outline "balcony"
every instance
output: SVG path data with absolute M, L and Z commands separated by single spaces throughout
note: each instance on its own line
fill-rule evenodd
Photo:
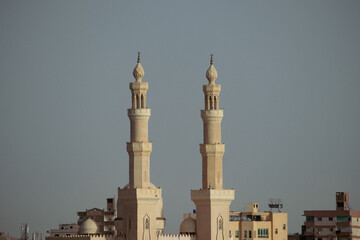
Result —
M 339 237 L 350 237 L 352 234 L 352 232 L 346 232 L 336 231 L 336 236 Z
M 305 232 L 304 235 L 307 236 L 314 236 L 315 235 L 314 232 Z
M 107 226 L 112 225 L 110 226 L 114 225 L 114 221 L 104 221 L 104 225 Z
M 114 215 L 115 211 L 105 211 L 104 214 L 107 215 Z

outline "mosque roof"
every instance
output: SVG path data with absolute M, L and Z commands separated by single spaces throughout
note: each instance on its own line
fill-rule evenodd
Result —
M 88 218 L 82 223 L 79 229 L 79 234 L 93 234 L 98 233 L 98 227 L 95 221 L 90 218 Z
M 196 223 L 195 219 L 190 216 L 187 217 L 187 218 L 183 220 L 180 226 L 180 234 L 185 233 L 196 233 Z

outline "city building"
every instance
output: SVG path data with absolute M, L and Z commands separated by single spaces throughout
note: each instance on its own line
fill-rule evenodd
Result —
M 304 215 L 306 219 L 302 228 L 303 230 L 303 235 L 306 240 L 339 240 L 360 239 L 360 211 L 356 211 L 351 209 L 349 203 L 349 193 L 345 192 L 336 192 L 336 210 L 308 210 L 304 211 Z
M 229 239 L 238 240 L 255 240 L 263 238 L 270 240 L 287 240 L 287 236 L 288 232 L 287 227 L 287 213 L 277 212 L 259 212 L 259 203 L 248 203 L 246 212 L 237 212 L 231 211 L 229 214 Z M 180 234 L 185 234 L 196 235 L 196 214 L 194 210 L 194 213 L 188 213 L 184 214 L 184 219 L 180 226 Z
M 64 236 L 76 235 L 78 232 L 78 226 L 76 223 L 73 223 L 69 224 L 59 224 L 59 228 L 57 229 L 52 229 L 47 231 L 47 233 L 49 233 L 51 237 Z
M 288 231 L 287 222 L 287 213 L 266 211 L 268 212 L 259 212 L 259 203 L 248 203 L 246 212 L 230 212 L 230 234 L 233 239 L 248 240 L 254 240 L 264 238 L 270 240 L 287 240 Z
M 5 234 L 5 232 L 0 232 L 0 240 L 19 240 L 21 239 L 9 236 L 9 234 Z
M 97 227 L 96 233 L 103 234 L 113 234 L 115 230 L 115 222 L 114 222 L 117 215 L 115 207 L 115 198 L 107 198 L 107 206 L 106 210 L 104 209 L 93 208 L 85 211 L 81 211 L 76 214 L 79 216 L 77 224 L 79 227 L 79 232 L 80 234 L 85 233 L 87 233 L 82 226 L 86 221 L 89 225 L 90 222 L 94 221 Z M 92 221 L 87 221 L 90 218 Z

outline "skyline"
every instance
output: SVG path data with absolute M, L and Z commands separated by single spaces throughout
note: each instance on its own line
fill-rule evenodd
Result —
M 212 52 L 218 75 L 217 83 L 222 85 L 220 107 L 224 109 L 224 118 L 222 122 L 222 139 L 225 145 L 224 163 L 224 188 L 235 188 L 235 199 L 230 206 L 230 210 L 243 210 L 248 202 L 258 202 L 261 210 L 268 210 L 266 205 L 269 198 L 282 198 L 288 217 L 289 232 L 300 232 L 303 211 L 315 209 L 335 209 L 335 192 L 349 192 L 351 208 L 360 211 L 360 193 L 358 189 L 360 162 L 360 79 L 360 30 L 358 26 L 360 5 L 359 1 L 285 1 L 249 1 L 221 3 L 215 1 L 179 2 L 159 1 L 155 4 L 143 1 L 133 3 L 85 1 L 17 1 L 1 1 L 0 6 L 0 137 L 1 152 L 0 189 L 5 193 L 0 200 L 0 230 L 19 237 L 21 223 L 30 224 L 30 232 L 37 231 L 44 233 L 62 223 L 77 222 L 76 212 L 95 207 L 104 209 L 106 197 L 116 196 L 117 188 L 125 186 L 128 181 L 128 157 L 125 144 L 129 139 L 130 125 L 125 111 L 131 106 L 131 95 L 127 85 L 134 80 L 132 72 L 136 63 L 137 51 L 141 51 L 141 63 L 145 72 L 144 81 L 149 83 L 147 104 L 153 110 L 149 122 L 149 140 L 153 142 L 153 151 L 150 158 L 151 182 L 163 189 L 164 216 L 167 220 L 166 233 L 176 233 L 184 212 L 190 212 L 196 207 L 190 199 L 190 190 L 201 188 L 201 158 L 198 144 L 202 142 L 202 123 L 199 110 L 203 108 L 202 85 L 207 83 L 205 75 Z

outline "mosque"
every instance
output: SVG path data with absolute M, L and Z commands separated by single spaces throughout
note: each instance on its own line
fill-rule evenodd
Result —
M 203 85 L 204 98 L 205 102 L 201 115 L 203 122 L 203 143 L 199 145 L 202 158 L 202 188 L 198 190 L 191 190 L 191 199 L 196 207 L 196 213 L 184 214 L 184 219 L 180 226 L 180 234 L 163 234 L 166 220 L 163 216 L 163 209 L 162 190 L 151 183 L 149 162 L 153 144 L 148 139 L 148 122 L 152 110 L 146 106 L 146 95 L 148 88 L 148 82 L 143 82 L 144 70 L 140 63 L 140 53 L 138 53 L 137 64 L 132 72 L 135 80 L 128 85 L 131 91 L 131 108 L 127 110 L 130 121 L 130 141 L 126 143 L 127 150 L 129 157 L 129 182 L 122 188 L 118 188 L 118 196 L 115 213 L 106 221 L 113 225 L 113 231 L 105 231 L 90 217 L 84 220 L 79 227 L 78 235 L 47 237 L 47 240 L 62 240 L 58 238 L 66 238 L 70 240 L 173 240 L 177 239 L 186 240 L 221 240 L 230 239 L 255 240 L 262 238 L 281 240 L 287 240 L 287 213 L 258 212 L 258 203 L 247 204 L 247 212 L 230 212 L 229 206 L 234 199 L 235 193 L 233 189 L 223 189 L 223 166 L 222 162 L 225 146 L 221 140 L 221 123 L 223 116 L 223 110 L 219 108 L 219 99 L 221 88 L 221 84 L 215 84 L 217 77 L 217 72 L 213 64 L 213 56 L 211 55 L 210 65 L 206 73 L 208 84 Z

